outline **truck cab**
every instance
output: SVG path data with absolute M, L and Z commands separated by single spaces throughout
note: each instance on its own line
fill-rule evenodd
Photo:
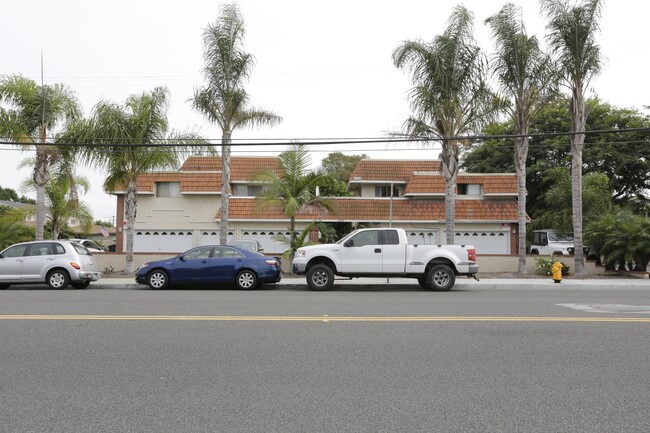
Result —
M 552 255 L 556 254 L 566 256 L 574 255 L 575 250 L 573 233 L 557 231 L 552 229 L 544 229 L 542 230 L 535 230 L 533 233 L 533 241 L 530 248 L 530 254 L 535 255 Z

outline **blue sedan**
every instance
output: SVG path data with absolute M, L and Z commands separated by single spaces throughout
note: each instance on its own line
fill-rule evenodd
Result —
M 152 289 L 165 289 L 172 286 L 189 285 L 234 285 L 239 289 L 246 290 L 253 289 L 264 283 L 276 283 L 280 281 L 282 276 L 280 264 L 273 258 L 238 247 L 216 245 L 218 246 L 202 246 L 194 248 L 170 259 L 148 262 L 137 269 L 135 279 L 137 283 L 147 285 Z

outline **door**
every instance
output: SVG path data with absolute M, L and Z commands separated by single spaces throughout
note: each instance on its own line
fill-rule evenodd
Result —
M 227 246 L 215 246 L 215 252 L 213 262 L 213 267 L 215 274 L 215 281 L 223 283 L 229 283 L 234 281 L 239 269 L 243 267 L 246 261 L 246 257 L 234 248 Z
M 32 282 L 37 281 L 45 281 L 45 273 L 54 265 L 55 257 L 54 244 L 50 242 L 41 242 L 31 244 L 24 259 L 23 268 L 23 280 Z
M 382 272 L 388 274 L 402 274 L 405 270 L 405 260 L 406 248 L 404 244 L 400 245 L 398 230 L 385 230 L 381 233 L 383 234 L 382 251 Z
M 203 246 L 192 249 L 176 259 L 173 264 L 172 279 L 175 283 L 184 284 L 195 283 L 193 284 L 206 283 L 212 283 L 216 281 L 216 274 L 213 269 L 212 260 L 214 254 L 212 246 Z
M 365 230 L 359 232 L 344 243 L 341 249 L 341 272 L 355 274 L 380 274 L 382 271 L 382 246 L 380 242 L 380 230 Z
M 0 260 L 0 282 L 20 282 L 22 279 L 22 273 L 24 258 L 23 256 L 28 248 L 29 244 L 20 244 L 8 248 L 3 252 L 3 256 Z

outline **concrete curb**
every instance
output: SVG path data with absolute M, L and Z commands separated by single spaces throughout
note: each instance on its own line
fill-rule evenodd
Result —
M 482 279 L 478 281 L 471 279 L 459 278 L 453 290 L 459 291 L 464 290 L 470 291 L 479 290 L 613 290 L 650 290 L 650 281 L 641 279 L 566 279 L 558 284 L 549 279 Z M 369 290 L 409 290 L 422 291 L 416 280 L 401 278 L 358 278 L 353 280 L 346 279 L 336 280 L 333 290 L 349 290 L 356 291 Z M 99 281 L 91 283 L 89 289 L 113 289 L 148 290 L 147 286 L 135 283 L 132 278 L 105 278 Z M 264 285 L 263 288 L 269 290 L 308 290 L 306 283 L 304 278 L 285 278 L 280 283 Z

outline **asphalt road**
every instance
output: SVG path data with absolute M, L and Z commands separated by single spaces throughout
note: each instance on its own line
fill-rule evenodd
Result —
M 626 290 L 511 290 L 507 291 L 469 290 L 436 293 L 400 288 L 375 290 L 364 288 L 319 293 L 304 290 L 218 291 L 203 290 L 167 291 L 104 289 L 54 291 L 35 289 L 0 291 L 0 432 L 613 432 L 649 432 L 650 424 L 650 291 Z

